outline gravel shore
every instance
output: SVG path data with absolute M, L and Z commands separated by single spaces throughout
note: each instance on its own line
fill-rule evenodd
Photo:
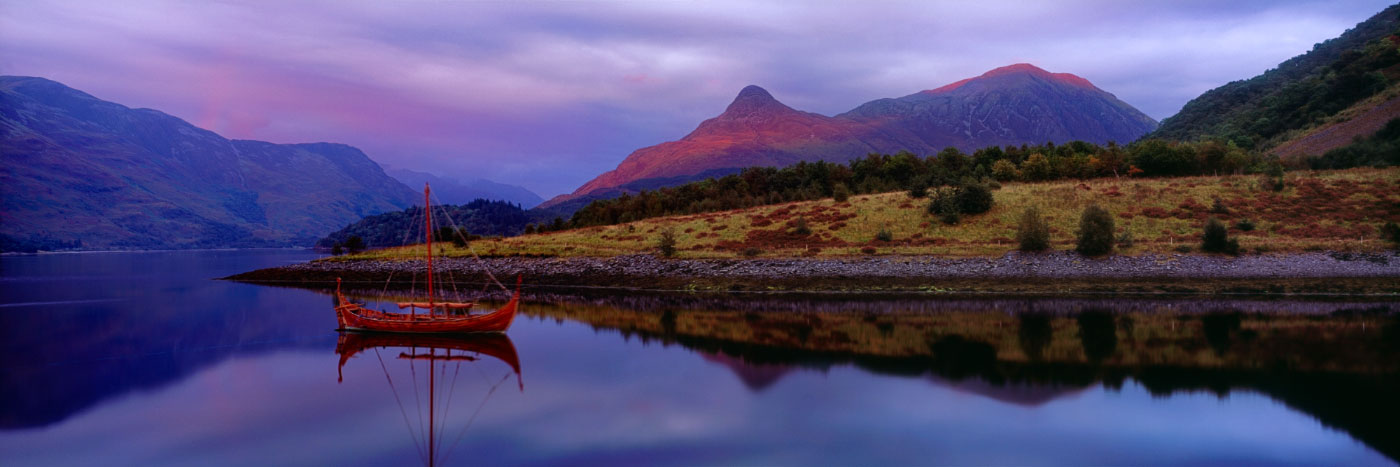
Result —
M 1366 293 L 1393 293 L 1400 288 L 1400 253 L 1371 253 L 1318 252 L 1238 256 L 1168 255 L 1116 256 L 1087 258 L 1071 252 L 1028 253 L 1012 252 L 998 258 L 948 258 L 928 256 L 752 259 L 662 259 L 647 254 L 602 258 L 444 258 L 435 261 L 435 272 L 440 278 L 464 282 L 485 282 L 487 270 L 503 281 L 520 274 L 533 285 L 601 286 L 649 289 L 800 290 L 926 290 L 932 288 L 1018 290 L 1063 290 L 1071 283 L 1074 290 L 1091 291 L 1109 285 L 1111 290 L 1169 291 L 1179 287 L 1220 291 L 1245 283 L 1247 288 L 1279 292 L 1308 291 L 1325 293 L 1342 284 L 1365 284 Z M 228 279 L 264 283 L 326 283 L 343 276 L 347 281 L 410 281 L 415 273 L 422 276 L 423 261 L 318 261 L 244 273 Z

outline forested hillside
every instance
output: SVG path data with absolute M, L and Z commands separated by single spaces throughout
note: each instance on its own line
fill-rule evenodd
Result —
M 1279 66 L 1253 78 L 1233 82 L 1212 90 L 1187 103 L 1179 113 L 1162 121 L 1161 126 L 1146 137 L 1185 141 L 1221 139 L 1247 149 L 1268 150 L 1302 130 L 1324 123 L 1329 117 L 1400 82 L 1400 9 L 1400 5 L 1393 5 L 1337 37 L 1316 45 L 1311 51 L 1283 62 Z
M 508 202 L 479 199 L 464 205 L 451 205 L 433 206 L 434 226 L 463 229 L 466 234 L 480 236 L 508 236 L 520 234 L 532 219 L 529 214 L 518 205 Z M 318 241 L 317 246 L 330 248 L 338 244 L 346 244 L 350 237 L 358 237 L 366 247 L 385 247 L 421 243 L 423 239 L 424 209 L 417 206 L 399 211 L 370 216 L 337 231 Z M 438 235 L 441 240 L 450 240 L 453 235 Z

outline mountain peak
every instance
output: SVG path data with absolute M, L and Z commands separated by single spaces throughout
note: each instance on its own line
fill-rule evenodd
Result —
M 1028 75 L 1076 87 L 1088 89 L 1098 89 L 1087 80 L 1071 73 L 1052 73 L 1029 63 L 1016 63 L 991 70 L 973 78 L 967 78 L 935 89 L 922 91 L 926 94 L 937 94 L 955 90 L 972 81 L 1011 75 Z
M 771 94 L 763 88 L 757 85 L 748 85 L 740 91 L 735 100 L 750 99 L 756 99 L 775 100 Z
M 743 88 L 721 116 L 721 117 L 742 118 L 758 114 L 771 113 L 777 111 L 791 111 L 791 109 L 777 100 L 765 89 L 756 85 L 749 85 Z

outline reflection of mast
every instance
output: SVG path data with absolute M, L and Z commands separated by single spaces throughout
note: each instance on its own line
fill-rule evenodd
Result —
M 350 358 L 363 351 L 373 349 L 403 415 L 405 423 L 416 445 L 418 439 L 392 379 L 378 352 L 379 348 L 401 347 L 409 350 L 399 354 L 398 358 L 410 361 L 411 369 L 413 361 L 424 360 L 428 367 L 428 427 L 426 431 L 426 449 L 420 449 L 419 453 L 427 465 L 436 465 L 461 439 L 496 388 L 508 378 L 509 374 L 493 385 L 459 434 L 456 441 L 444 452 L 439 445 L 445 440 L 438 436 L 439 423 L 446 424 L 446 412 L 441 419 L 436 412 L 438 363 L 443 363 L 442 368 L 445 373 L 447 363 L 454 362 L 458 364 L 458 371 L 454 371 L 448 391 L 444 412 L 450 408 L 452 393 L 462 362 L 473 362 L 479 360 L 481 355 L 489 356 L 508 364 L 517 378 L 519 388 L 523 392 L 523 383 L 518 357 L 512 342 L 503 334 L 452 335 L 370 334 L 347 332 L 340 334 L 336 350 L 340 357 L 338 369 L 338 382 L 343 380 L 342 368 Z

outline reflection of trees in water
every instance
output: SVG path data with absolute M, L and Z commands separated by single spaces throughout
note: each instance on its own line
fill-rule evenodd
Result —
M 1079 328 L 1080 339 L 1086 358 L 1093 363 L 1098 363 L 1112 355 L 1117 347 L 1117 329 L 1113 313 L 1105 309 L 1097 308 L 1091 308 L 1080 312 L 1076 318 Z
M 1201 318 L 1203 335 L 1216 354 L 1222 356 L 1229 350 L 1232 335 L 1241 329 L 1241 314 L 1236 311 L 1217 311 L 1203 314 Z
M 1041 361 L 1045 347 L 1051 342 L 1053 331 L 1050 314 L 1037 311 L 1030 311 L 1018 314 L 1019 325 L 1018 332 L 1018 342 L 1022 350 L 1031 361 Z
M 1223 396 L 1238 390 L 1258 391 L 1349 434 L 1395 459 L 1400 458 L 1400 434 L 1386 424 L 1400 416 L 1400 364 L 1395 357 L 1400 343 L 1400 316 L 1390 304 L 1361 307 L 1344 304 L 1272 303 L 1277 310 L 1310 309 L 1313 313 L 1243 311 L 1236 307 L 1212 308 L 1149 301 L 1128 303 L 1155 311 L 1135 312 L 1100 305 L 1106 301 L 1058 301 L 1054 309 L 1029 300 L 956 301 L 950 308 L 939 302 L 887 302 L 816 301 L 823 312 L 806 309 L 803 302 L 783 304 L 763 298 L 752 304 L 724 300 L 710 304 L 694 298 L 643 299 L 641 310 L 617 305 L 631 301 L 601 299 L 539 303 L 524 310 L 533 317 L 576 320 L 642 340 L 681 345 L 724 362 L 756 391 L 801 368 L 824 370 L 836 365 L 852 365 L 874 373 L 924 378 L 953 389 L 1016 404 L 1037 405 L 1097 384 L 1113 389 L 1135 379 L 1153 394 L 1164 397 L 1180 391 L 1207 391 Z

